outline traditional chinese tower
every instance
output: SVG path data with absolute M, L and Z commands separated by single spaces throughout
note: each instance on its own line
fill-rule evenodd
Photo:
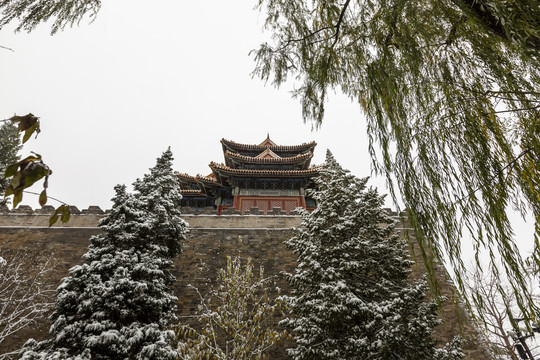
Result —
M 318 167 L 309 167 L 316 143 L 314 142 L 288 146 L 277 145 L 268 136 L 263 142 L 257 145 L 240 144 L 229 140 L 221 139 L 225 160 L 225 164 L 209 163 L 213 173 L 208 176 L 199 176 L 194 177 L 184 174 L 179 174 L 179 178 L 182 188 L 183 206 L 201 207 L 206 206 L 216 206 L 219 213 L 229 207 L 233 207 L 243 214 L 252 208 L 257 208 L 265 213 L 275 208 L 279 208 L 288 214 L 297 207 L 312 209 L 316 206 L 315 202 L 306 195 L 306 190 L 314 186 L 312 178 L 318 175 Z

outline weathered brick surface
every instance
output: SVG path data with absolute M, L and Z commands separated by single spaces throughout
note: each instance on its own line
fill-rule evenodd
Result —
M 48 227 L 51 214 L 43 213 L 9 213 L 0 215 L 0 227 L 33 227 L 31 228 L 40 227 Z M 79 215 L 73 215 L 68 223 L 63 224 L 59 221 L 53 225 L 53 228 L 70 228 L 83 227 L 81 228 L 95 227 L 99 219 L 103 218 L 103 215 L 93 214 L 81 214 Z
M 245 216 L 185 215 L 184 217 L 191 225 L 190 233 L 183 245 L 183 252 L 175 261 L 173 272 L 177 279 L 173 289 L 179 298 L 179 313 L 182 321 L 189 322 L 198 304 L 198 298 L 194 290 L 187 286 L 190 284 L 200 289 L 203 294 L 207 292 L 210 284 L 216 279 L 218 270 L 225 266 L 227 255 L 251 258 L 257 269 L 259 265 L 264 266 L 266 275 L 279 275 L 282 270 L 291 271 L 295 265 L 294 255 L 284 246 L 283 241 L 292 235 L 291 226 L 299 226 L 300 218 L 292 216 Z M 52 228 L 46 228 L 48 216 L 31 213 L 0 215 L 0 247 L 4 252 L 14 254 L 21 251 L 43 255 L 51 254 L 54 258 L 57 268 L 52 281 L 58 284 L 67 274 L 70 267 L 81 262 L 81 256 L 86 250 L 91 235 L 99 233 L 99 229 L 95 227 L 101 215 L 89 214 L 83 210 L 82 214 L 73 216 L 73 221 L 65 225 Z M 468 339 L 465 348 L 468 359 L 490 359 L 478 346 L 475 336 L 476 332 L 468 322 L 459 322 L 456 307 L 448 301 L 441 309 L 443 324 L 436 330 L 436 337 L 443 342 L 449 341 L 453 336 L 461 332 Z M 19 346 L 29 337 L 41 339 L 45 337 L 50 324 L 46 321 L 0 345 L 0 353 Z M 441 281 L 443 295 L 451 297 L 453 290 L 443 269 L 438 269 L 438 275 Z M 417 277 L 424 273 L 422 261 L 414 267 L 413 275 Z M 276 285 L 287 291 L 288 285 L 279 277 Z M 276 355 L 275 359 L 283 358 Z
M 300 224 L 300 218 L 297 216 L 271 215 L 263 216 L 247 215 L 243 216 L 239 215 L 225 215 L 221 216 L 205 214 L 196 215 L 192 214 L 183 215 L 183 217 L 189 224 L 191 228 L 255 228 L 259 229 L 264 228 L 291 228 Z M 48 222 L 51 214 L 38 212 L 12 212 L 5 214 L 0 214 L 0 227 L 48 227 Z M 87 209 L 83 209 L 81 214 L 73 216 L 68 223 L 61 223 L 59 220 L 52 228 L 96 227 L 98 221 L 105 215 L 98 213 L 96 209 L 91 212 Z
M 55 268 L 49 281 L 55 288 L 63 277 L 67 276 L 69 268 L 81 262 L 81 256 L 86 252 L 90 236 L 99 233 L 99 228 L 38 228 L 16 227 L 8 228 L 0 226 L 0 247 L 2 255 L 9 261 L 16 261 L 20 256 L 27 255 L 43 262 L 48 256 L 52 257 L 51 263 Z M 0 355 L 21 347 L 29 338 L 43 339 L 47 334 L 50 325 L 49 321 L 44 321 L 7 339 L 4 343 L 0 344 Z

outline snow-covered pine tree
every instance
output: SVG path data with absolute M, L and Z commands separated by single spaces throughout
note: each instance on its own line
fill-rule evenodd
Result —
M 138 196 L 141 208 L 151 216 L 146 219 L 141 236 L 153 239 L 152 245 L 161 247 L 161 255 L 165 257 L 173 258 L 180 253 L 180 245 L 179 238 L 183 239 L 185 235 L 187 224 L 180 217 L 180 201 L 182 197 L 178 180 L 172 169 L 172 164 L 173 156 L 170 147 L 157 161 L 156 166 L 150 169 L 150 173 L 144 175 L 142 179 L 137 179 L 133 186 Z
M 4 197 L 5 192 L 10 183 L 6 178 L 5 175 L 6 168 L 10 165 L 20 160 L 18 153 L 22 147 L 17 125 L 10 120 L 0 124 L 0 207 L 8 204 L 8 198 Z
M 51 339 L 43 342 L 30 341 L 26 344 L 23 359 L 71 359 L 75 360 L 146 359 L 160 360 L 176 358 L 176 351 L 169 345 L 175 334 L 166 328 L 175 321 L 176 298 L 169 287 L 174 280 L 168 269 L 172 265 L 172 260 L 180 251 L 180 240 L 184 239 L 187 225 L 179 216 L 180 190 L 171 168 L 172 154 L 169 148 L 158 160 L 157 164 L 144 179 L 134 182 L 135 194 L 127 194 L 125 186 L 117 186 L 112 211 L 98 224 L 105 233 L 92 237 L 88 252 L 82 257 L 87 263 L 70 269 L 70 276 L 64 279 L 57 291 L 56 308 L 51 317 L 53 324 L 50 330 Z
M 285 274 L 292 287 L 291 295 L 286 298 L 291 310 L 290 316 L 281 323 L 292 331 L 297 346 L 288 351 L 295 360 L 338 359 L 407 359 L 411 360 L 434 359 L 454 360 L 463 358 L 458 341 L 454 341 L 445 348 L 436 350 L 434 340 L 430 337 L 433 327 L 438 324 L 436 304 L 424 302 L 427 289 L 425 281 L 408 284 L 411 262 L 408 256 L 407 243 L 400 241 L 394 231 L 394 222 L 383 208 L 383 196 L 379 196 L 375 188 L 366 189 L 367 178 L 359 179 L 340 167 L 328 150 L 325 166 L 316 180 L 318 190 L 313 193 L 318 205 L 312 213 L 303 210 L 303 219 L 301 227 L 295 230 L 295 236 L 286 242 L 298 257 L 298 266 L 293 274 Z

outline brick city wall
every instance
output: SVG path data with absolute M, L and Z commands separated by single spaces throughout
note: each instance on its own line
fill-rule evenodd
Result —
M 264 266 L 266 276 L 277 275 L 282 271 L 292 271 L 295 266 L 295 257 L 282 242 L 293 235 L 291 228 L 300 224 L 300 218 L 296 216 L 274 215 L 261 216 L 253 215 L 227 215 L 217 216 L 210 209 L 195 213 L 189 209 L 183 209 L 183 217 L 190 225 L 190 232 L 183 245 L 183 253 L 176 258 L 173 273 L 177 279 L 174 289 L 179 299 L 179 314 L 182 321 L 189 322 L 198 305 L 198 296 L 187 284 L 193 285 L 205 293 L 210 285 L 217 277 L 218 270 L 226 265 L 226 256 L 239 256 L 252 259 L 257 270 L 259 265 Z M 68 269 L 74 265 L 81 263 L 81 257 L 86 251 L 90 236 L 100 232 L 96 225 L 104 212 L 96 206 L 83 210 L 74 209 L 72 218 L 68 224 L 58 224 L 51 228 L 47 228 L 50 209 L 33 211 L 26 206 L 17 210 L 0 214 L 0 248 L 4 257 L 17 256 L 22 253 L 29 254 L 37 259 L 52 256 L 56 267 L 50 282 L 57 284 L 68 274 Z M 466 359 L 490 359 L 478 345 L 475 329 L 464 319 L 463 315 L 452 302 L 448 301 L 441 308 L 442 325 L 437 328 L 435 335 L 440 342 L 447 342 L 455 335 L 460 334 L 466 338 L 465 349 L 467 355 Z M 44 321 L 36 327 L 11 338 L 0 346 L 0 354 L 20 346 L 30 337 L 42 340 L 47 334 L 49 322 Z M 442 286 L 442 295 L 452 298 L 452 286 L 443 267 L 439 267 L 436 272 Z M 424 273 L 422 261 L 413 268 L 413 277 L 418 278 Z M 287 292 L 288 286 L 281 278 L 277 285 Z M 407 229 L 403 223 L 397 226 L 402 233 Z M 251 213 L 258 213 L 255 208 Z

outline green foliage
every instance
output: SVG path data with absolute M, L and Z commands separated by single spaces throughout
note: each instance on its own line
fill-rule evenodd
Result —
M 520 307 L 527 318 L 535 318 L 538 309 L 525 292 L 524 260 L 513 238 L 513 229 L 508 215 L 512 208 L 535 217 L 535 248 L 529 262 L 540 265 L 540 70 L 540 3 L 536 0 L 435 0 L 419 1 L 389 0 L 303 1 L 259 0 L 259 8 L 267 14 L 266 26 L 273 34 L 273 44 L 263 44 L 255 54 L 257 65 L 254 74 L 279 86 L 292 77 L 298 82 L 294 96 L 300 99 L 305 120 L 312 120 L 318 125 L 322 124 L 328 92 L 338 90 L 360 104 L 366 116 L 370 151 L 375 172 L 386 176 L 396 203 L 399 189 L 426 260 L 429 254 L 442 261 L 447 252 L 461 291 L 464 291 L 461 241 L 465 234 L 472 234 L 476 256 L 484 248 L 492 259 L 500 255 L 504 260 L 504 269 L 513 284 Z
M 10 122 L 17 123 L 19 132 L 24 132 L 22 143 L 24 144 L 30 137 L 34 133 L 36 133 L 36 138 L 40 131 L 40 125 L 39 118 L 30 113 L 24 116 L 19 116 L 15 115 L 9 119 L 12 121 Z
M 286 332 L 272 329 L 272 316 L 282 310 L 283 302 L 279 299 L 273 300 L 269 292 L 273 279 L 264 277 L 262 266 L 258 275 L 254 274 L 251 259 L 247 259 L 247 264 L 242 267 L 240 258 L 227 257 L 227 267 L 219 271 L 218 286 L 204 297 L 195 289 L 201 297 L 201 303 L 197 317 L 202 330 L 198 331 L 188 325 L 180 324 L 175 331 L 178 341 L 179 358 L 183 360 L 192 359 L 207 359 L 256 360 L 269 359 L 267 351 L 287 336 Z
M 66 204 L 62 204 L 62 205 L 55 209 L 55 211 L 51 217 L 49 219 L 49 228 L 53 225 L 60 219 L 62 223 L 64 223 L 68 222 L 71 216 L 70 207 Z M 41 199 L 42 195 L 40 195 L 40 203 L 42 202 Z
M 532 56 L 538 56 L 540 49 L 540 10 L 538 1 L 523 0 L 519 1 L 497 0 L 480 1 L 476 0 L 463 0 L 454 2 L 471 20 L 476 22 L 487 32 L 498 37 L 506 42 L 515 44 L 523 51 Z
M 13 206 L 14 208 L 21 202 L 24 189 L 29 187 L 43 178 L 45 178 L 44 189 L 39 198 L 40 205 L 43 206 L 47 201 L 47 197 L 46 192 L 48 176 L 52 173 L 46 164 L 44 164 L 39 154 L 35 154 L 19 161 L 18 152 L 22 146 L 19 137 L 19 132 L 24 132 L 22 143 L 24 144 L 30 137 L 34 133 L 38 134 L 40 132 L 39 119 L 32 114 L 24 116 L 14 116 L 4 121 L 2 137 L 2 154 L 4 163 L 1 169 L 4 176 L 2 180 L 4 182 L 11 178 L 7 186 L 1 186 L 5 197 L 13 195 Z
M 22 141 L 23 145 L 34 133 L 36 136 L 41 132 L 39 118 L 30 113 L 24 116 L 19 116 L 15 115 L 10 118 L 3 121 L 4 123 L 0 131 L 0 147 L 2 158 L 0 165 L 0 170 L 4 175 L 0 180 L 0 189 L 4 194 L 3 204 L 7 204 L 7 197 L 13 195 L 13 209 L 22 201 L 24 191 L 42 179 L 44 179 L 43 188 L 38 200 L 40 206 L 44 206 L 48 200 L 47 191 L 48 183 L 48 179 L 52 172 L 48 166 L 43 161 L 41 155 L 31 152 L 33 154 L 20 161 L 17 153 L 22 146 L 18 133 L 24 132 Z M 60 219 L 63 224 L 69 221 L 71 215 L 69 206 L 64 203 L 57 208 L 49 220 L 49 226 L 53 225 Z
M 0 29 L 12 22 L 18 22 L 16 31 L 24 30 L 29 32 L 33 30 L 41 23 L 52 21 L 51 35 L 63 29 L 67 26 L 72 26 L 79 23 L 88 13 L 90 18 L 93 22 L 101 6 L 101 0 L 67 0 L 63 1 L 27 0 L 0 1 Z
M 46 204 L 47 200 L 46 190 L 48 186 L 48 176 L 53 173 L 46 164 L 42 161 L 41 155 L 33 153 L 34 155 L 29 156 L 19 162 L 9 165 L 6 170 L 5 173 L 6 178 L 11 178 L 10 183 L 5 192 L 5 196 L 13 195 L 13 206 L 14 208 L 22 201 L 23 191 L 38 181 L 44 178 L 44 189 L 40 195 L 39 200 L 40 205 L 42 206 Z

